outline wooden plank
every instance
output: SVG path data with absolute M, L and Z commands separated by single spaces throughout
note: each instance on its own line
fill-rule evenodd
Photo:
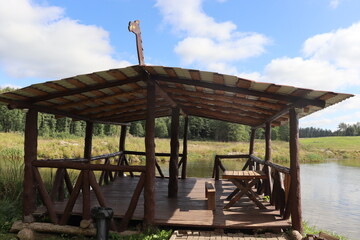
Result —
M 215 188 L 211 182 L 205 182 L 205 196 L 207 199 L 207 209 L 210 210 L 215 210 L 216 208 L 216 192 Z
M 274 207 L 266 204 L 267 210 L 260 210 L 247 198 L 243 198 L 233 206 L 232 211 L 223 211 L 222 209 L 228 200 L 224 199 L 236 188 L 228 181 L 215 181 L 212 179 L 187 178 L 183 180 L 179 181 L 179 194 L 175 203 L 173 199 L 167 199 L 167 191 L 168 179 L 156 178 L 156 213 L 153 224 L 161 226 L 178 227 L 190 228 L 188 227 L 211 228 L 234 229 L 260 229 L 279 230 L 289 228 L 291 223 L 287 220 L 278 219 L 279 211 L 275 210 Z M 115 218 L 123 218 L 127 210 L 125 206 L 129 206 L 131 201 L 131 197 L 138 182 L 138 177 L 126 177 L 122 178 L 118 178 L 112 183 L 106 186 L 101 187 L 109 207 L 113 208 Z M 204 185 L 206 181 L 212 183 L 216 189 L 216 208 L 215 212 L 207 210 L 207 200 L 204 194 Z M 137 206 L 131 219 L 142 221 L 144 220 L 144 196 L 141 195 Z M 81 201 L 78 200 L 75 205 L 72 211 L 74 215 L 81 215 Z M 56 203 L 57 214 L 61 214 L 66 204 L 64 203 Z M 91 196 L 92 202 L 96 203 L 96 196 L 92 192 Z
M 154 80 L 161 81 L 179 83 L 189 85 L 217 90 L 247 95 L 258 97 L 262 97 L 270 99 L 279 100 L 291 103 L 302 99 L 304 98 L 287 95 L 287 96 L 280 94 L 263 92 L 259 91 L 228 86 L 219 84 L 211 83 L 206 82 L 197 80 L 182 78 L 170 78 L 163 76 L 150 76 L 150 78 L 154 78 Z M 324 101 L 315 99 L 316 100 L 310 100 L 311 105 L 316 106 L 320 106 L 320 107 L 324 105 Z
M 52 162 L 51 160 L 45 161 L 37 160 L 39 161 L 33 161 L 32 165 L 38 167 L 59 168 L 64 168 L 82 170 L 92 170 L 103 171 L 101 170 L 114 171 L 135 172 L 145 172 L 145 166 L 120 166 L 114 165 L 92 164 L 85 164 L 81 162 Z
M 212 93 L 200 92 L 189 91 L 182 89 L 167 87 L 164 84 L 160 86 L 169 93 L 171 96 L 176 97 L 175 95 L 180 96 L 191 96 L 195 97 L 200 101 L 204 99 L 217 101 L 221 104 L 232 103 L 242 107 L 244 110 L 261 113 L 269 115 L 275 114 L 278 111 L 287 105 L 281 104 L 277 104 L 270 102 L 254 100 L 245 98 L 245 96 L 241 97 L 237 96 L 236 97 L 232 96 L 222 95 L 216 93 Z
M 101 89 L 108 88 L 116 86 L 121 86 L 130 83 L 137 82 L 143 80 L 144 80 L 143 76 L 135 76 L 135 77 L 124 79 L 120 81 L 110 81 L 105 83 L 92 85 L 88 85 L 80 88 L 70 89 L 68 89 L 65 91 L 47 94 L 47 95 L 34 98 L 31 99 L 31 103 L 33 103 L 50 100 L 51 99 L 59 98 L 76 94 L 78 94 L 95 90 L 99 90 Z M 111 71 L 107 71 L 110 73 L 111 75 Z

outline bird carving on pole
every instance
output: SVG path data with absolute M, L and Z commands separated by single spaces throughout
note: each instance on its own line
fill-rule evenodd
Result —
M 143 50 L 142 43 L 141 33 L 140 26 L 140 21 L 138 20 L 134 20 L 136 21 L 130 21 L 129 24 L 128 28 L 130 32 L 133 32 L 136 36 L 136 41 L 138 57 L 139 65 L 145 65 L 144 60 Z

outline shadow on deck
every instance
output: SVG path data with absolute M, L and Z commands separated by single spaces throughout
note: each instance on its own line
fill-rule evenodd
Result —
M 226 201 L 225 198 L 234 190 L 234 186 L 231 182 L 222 180 L 214 181 L 214 179 L 196 178 L 179 179 L 178 184 L 178 198 L 174 199 L 167 198 L 168 188 L 168 179 L 164 178 L 156 178 L 156 200 L 155 225 L 165 226 L 207 228 L 222 229 L 266 229 L 277 230 L 290 228 L 291 224 L 288 220 L 283 220 L 279 215 L 279 211 L 275 210 L 270 204 L 264 203 L 267 209 L 263 210 L 257 208 L 255 204 L 245 197 L 228 210 L 223 210 Z M 107 205 L 113 209 L 115 218 L 123 218 L 130 202 L 132 194 L 138 181 L 138 177 L 119 177 L 113 182 L 107 185 L 101 187 Z M 216 211 L 207 210 L 207 200 L 205 197 L 205 181 L 213 182 L 216 189 Z M 144 200 L 142 195 L 131 220 L 142 220 L 144 211 Z M 82 197 L 78 197 L 71 215 L 82 215 Z M 66 202 L 56 202 L 55 207 L 57 214 L 62 214 L 65 208 Z M 91 207 L 99 205 L 94 194 L 91 190 Z

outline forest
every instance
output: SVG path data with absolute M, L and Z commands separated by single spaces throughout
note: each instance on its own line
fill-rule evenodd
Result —
M 251 128 L 247 126 L 215 120 L 189 116 L 189 139 L 194 140 L 207 140 L 228 142 L 229 141 L 248 141 Z M 75 136 L 84 136 L 85 132 L 85 121 L 74 121 L 69 118 L 59 118 L 54 115 L 39 113 L 39 136 L 61 138 Z M 10 110 L 4 105 L 0 105 L 0 132 L 23 132 L 25 125 L 25 116 L 26 110 Z M 332 136 L 360 136 L 360 123 L 352 124 L 340 123 L 337 131 L 326 130 L 318 128 L 301 128 L 299 134 L 301 138 L 306 138 Z M 156 119 L 155 126 L 155 135 L 159 138 L 168 138 L 170 135 L 171 122 L 169 117 L 165 117 Z M 118 126 L 102 124 L 94 124 L 94 136 L 109 136 L 119 134 L 120 130 Z M 277 140 L 288 141 L 288 133 L 289 129 L 287 124 L 279 127 L 272 128 L 272 140 Z M 130 123 L 129 133 L 135 136 L 144 137 L 145 122 L 139 121 Z M 264 130 L 262 129 L 257 131 L 256 138 L 260 139 L 264 138 Z M 180 118 L 180 136 L 183 136 L 183 129 L 184 119 Z M 13 90 L 9 88 L 0 89 L 0 93 Z

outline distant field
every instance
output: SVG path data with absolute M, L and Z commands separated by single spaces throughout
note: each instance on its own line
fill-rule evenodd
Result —
M 328 159 L 341 159 L 360 158 L 360 137 L 325 137 L 323 138 L 314 138 L 300 139 L 300 158 L 302 162 L 317 161 L 322 161 Z M 74 138 L 61 139 L 39 138 L 38 151 L 38 158 L 42 159 L 63 158 L 77 158 L 83 156 L 84 140 L 78 136 Z M 215 154 L 233 154 L 248 153 L 248 142 L 222 142 L 200 141 L 189 141 L 188 146 L 189 160 L 205 160 L 214 159 Z M 22 159 L 23 155 L 23 138 L 22 134 L 16 133 L 0 133 L 0 159 Z M 94 137 L 93 144 L 93 154 L 94 156 L 118 151 L 119 138 L 115 136 L 111 137 Z M 289 151 L 287 142 L 277 141 L 273 141 L 272 146 L 273 151 L 272 156 L 274 162 L 285 162 L 289 161 Z M 126 150 L 145 151 L 144 138 L 133 137 L 129 135 L 126 141 Z M 156 152 L 170 152 L 170 147 L 169 139 L 156 139 Z M 264 140 L 256 140 L 255 149 L 255 154 L 261 158 L 264 156 Z M 144 160 L 141 157 L 131 156 L 132 160 L 137 161 Z M 182 152 L 182 141 L 180 141 L 180 152 Z M 167 158 L 162 159 L 167 161 Z
M 325 148 L 337 150 L 352 151 L 360 151 L 360 136 L 350 136 L 348 137 L 334 137 L 312 138 L 304 138 L 300 139 L 300 143 L 304 146 L 308 146 L 310 145 L 317 148 Z

